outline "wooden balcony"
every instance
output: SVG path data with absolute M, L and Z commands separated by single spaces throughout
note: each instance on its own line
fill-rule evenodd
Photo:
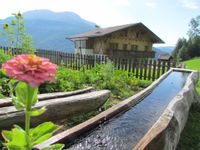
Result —
M 139 51 L 124 50 L 115 50 L 109 49 L 108 51 L 107 49 L 108 55 L 110 58 L 154 58 L 155 56 L 155 52 L 153 51 L 141 51 L 137 50 Z

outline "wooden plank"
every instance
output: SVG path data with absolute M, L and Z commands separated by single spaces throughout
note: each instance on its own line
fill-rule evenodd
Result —
M 140 68 L 139 66 L 140 70 L 139 78 L 142 79 L 143 75 L 143 70 L 144 60 L 142 58 L 140 61 Z
M 145 59 L 144 64 L 144 80 L 148 79 L 147 78 L 147 65 L 148 61 L 149 60 Z
M 157 66 L 157 77 L 155 78 L 159 78 L 160 76 L 160 69 L 161 63 L 162 62 L 158 61 Z
M 92 57 L 93 56 L 89 55 L 89 69 L 93 68 L 92 67 Z
M 136 59 L 132 59 L 132 73 L 134 74 L 135 73 L 136 65 Z
M 152 76 L 151 77 L 152 67 L 152 60 L 149 60 L 148 63 L 148 80 L 151 80 Z
M 88 64 L 89 60 L 87 59 L 89 59 L 87 54 L 86 57 L 86 69 L 88 69 Z
M 65 53 L 65 65 L 68 69 L 68 53 Z
M 92 59 L 92 69 L 95 65 L 95 55 L 91 55 Z
M 156 61 L 154 59 L 153 63 L 153 67 L 152 78 L 153 82 L 155 80 L 156 68 Z
M 118 59 L 114 58 L 112 60 L 115 68 L 117 68 L 117 60 Z
M 105 56 L 105 64 L 109 63 L 107 62 L 109 61 L 107 56 Z
M 128 72 L 131 72 L 132 66 L 132 60 L 130 58 L 128 61 Z
M 118 61 L 117 65 L 117 69 L 120 70 L 121 61 L 120 58 L 117 58 L 117 63 Z
M 169 60 L 167 63 L 167 72 L 169 70 L 171 66 L 170 67 L 171 62 Z
M 128 59 L 125 59 L 124 62 L 124 70 L 126 70 L 127 72 L 128 68 Z
M 176 61 L 173 61 L 172 63 L 172 67 L 174 67 L 175 69 L 176 65 Z
M 121 68 L 120 66 L 121 70 L 124 70 L 124 58 L 121 58 Z
M 139 60 L 137 59 L 135 59 L 135 63 L 136 73 L 136 78 L 138 78 L 139 72 Z
M 73 62 L 72 57 L 73 57 L 71 52 L 69 55 L 69 61 L 70 65 L 69 63 L 69 68 L 72 68 L 72 62 L 73 64 L 72 60 Z
M 78 70 L 77 61 L 77 54 L 74 54 L 75 59 L 74 60 L 74 69 Z
M 162 74 L 166 73 L 165 72 L 165 61 L 163 61 L 162 64 Z

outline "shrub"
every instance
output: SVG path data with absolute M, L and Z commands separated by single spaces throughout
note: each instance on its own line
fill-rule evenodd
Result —
M 2 49 L 0 49 L 0 67 L 1 69 L 2 64 L 9 60 L 10 58 L 11 60 L 11 55 L 7 54 L 6 55 Z
M 55 76 L 56 80 L 55 82 L 50 82 L 45 84 L 40 87 L 40 93 L 52 92 L 65 91 L 71 91 L 86 87 L 86 85 L 84 83 L 82 75 L 79 71 L 74 70 L 62 67 L 59 67 L 57 71 L 56 78 Z
M 9 96 L 9 94 L 10 90 L 8 85 L 9 81 L 9 80 L 1 69 L 0 70 L 0 97 Z
M 118 96 L 120 98 L 125 98 L 130 96 L 134 94 L 134 92 L 146 87 L 152 82 L 148 81 L 150 82 L 144 81 L 140 81 L 140 80 L 135 78 L 132 74 L 127 71 L 121 70 L 116 70 L 113 65 L 113 64 L 109 62 L 110 63 L 99 65 L 98 65 L 90 70 L 82 71 L 83 77 L 86 84 L 91 85 L 97 89 L 107 89 L 111 90 L 111 91 L 114 96 Z
M 2 69 L 0 69 L 0 97 L 9 96 L 9 89 L 8 84 L 9 80 L 6 76 L 5 73 L 3 73 Z M 2 64 L 6 62 L 7 61 L 12 58 L 12 56 L 8 54 L 5 54 L 3 50 L 0 49 L 0 68 L 1 68 Z

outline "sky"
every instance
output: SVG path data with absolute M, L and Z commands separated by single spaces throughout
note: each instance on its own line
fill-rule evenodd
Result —
M 188 23 L 189 25 L 190 20 L 200 14 L 200 0 L 1 0 L 0 11 L 0 19 L 4 19 L 12 14 L 12 13 L 20 11 L 22 13 L 30 10 L 41 9 L 48 9 L 57 12 L 70 11 L 76 13 L 82 17 L 82 18 L 95 23 L 102 27 L 106 27 L 131 23 L 142 22 L 151 30 L 163 40 L 165 41 L 165 46 L 174 46 L 179 38 L 183 37 L 187 37 L 187 32 L 189 28 Z

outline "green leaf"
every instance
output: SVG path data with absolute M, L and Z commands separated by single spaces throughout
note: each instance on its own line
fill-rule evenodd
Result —
M 43 142 L 44 141 L 52 137 L 53 133 L 50 133 L 46 134 L 37 139 L 38 140 L 33 141 L 32 146 L 33 144 L 33 146 Z
M 18 82 L 20 82 L 14 79 L 10 79 L 9 83 L 8 84 L 8 85 L 10 89 L 10 96 L 13 97 L 14 97 L 14 92 Z
M 5 139 L 7 143 L 5 143 L 5 146 L 10 150 L 25 150 L 27 146 L 26 134 L 24 130 L 21 127 L 17 126 L 10 131 L 4 130 L 2 133 L 2 134 Z
M 41 149 L 44 150 L 62 150 L 64 148 L 64 144 L 56 144 L 52 145 L 48 147 Z
M 38 88 L 34 88 L 28 85 L 27 84 L 28 88 L 28 100 L 32 101 L 31 102 L 31 104 L 32 106 L 36 104 L 38 100 L 37 93 L 38 95 Z
M 16 128 L 15 128 L 13 129 L 12 130 L 12 140 L 9 145 L 26 146 L 27 144 L 26 135 L 25 131 L 20 130 Z
M 7 130 L 3 130 L 2 133 L 2 135 L 6 142 L 8 142 L 12 140 L 12 132 Z
M 18 103 L 21 103 L 25 105 L 27 104 L 28 96 L 28 85 L 24 82 L 19 82 L 17 85 L 15 90 L 17 99 L 16 100 L 20 102 Z
M 14 129 L 15 128 L 22 131 L 23 132 L 25 132 L 24 129 L 17 125 L 14 125 Z
M 60 126 L 53 124 L 55 123 L 49 122 L 45 122 L 30 130 L 30 134 L 31 142 L 35 144 L 36 143 L 38 144 L 39 141 L 40 143 L 44 141 L 44 139 L 45 141 L 47 137 L 50 138 L 54 132 L 58 130 L 59 128 L 60 130 Z
M 15 106 L 17 110 L 21 110 L 26 107 L 25 106 L 23 103 L 19 101 L 17 97 L 12 97 L 12 101 Z
M 23 82 L 19 82 L 17 85 L 15 90 L 17 99 L 15 100 L 17 101 L 16 104 L 20 104 L 21 107 L 23 103 L 26 106 L 28 104 L 32 105 L 31 106 L 35 105 L 35 104 L 38 100 L 37 96 L 38 92 L 38 88 L 34 88 L 29 86 L 27 83 Z
M 40 108 L 42 109 L 32 110 L 31 112 L 31 116 L 34 117 L 41 115 L 47 110 L 45 107 Z

